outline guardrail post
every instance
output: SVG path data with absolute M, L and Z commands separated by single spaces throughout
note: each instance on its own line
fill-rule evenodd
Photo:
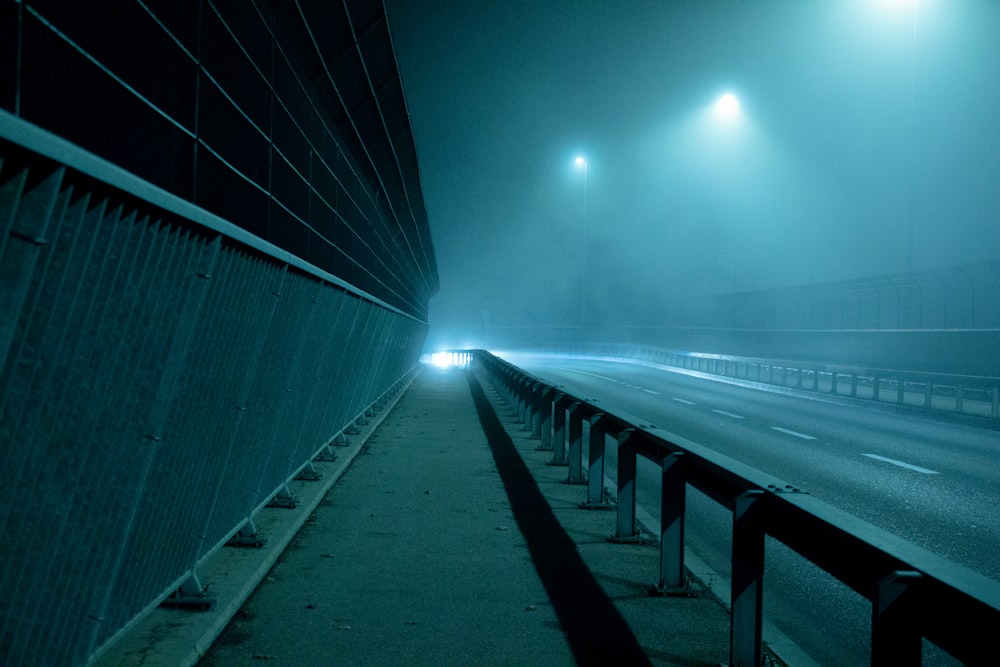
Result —
M 604 494 L 604 464 L 606 445 L 606 418 L 604 413 L 597 413 L 590 416 L 589 442 L 588 491 L 587 500 L 579 506 L 584 509 L 611 509 Z
M 549 464 L 552 465 L 567 465 L 566 450 L 566 410 L 569 404 L 570 400 L 565 394 L 559 392 L 554 401 L 554 412 L 553 417 L 554 421 L 552 445 L 553 457 Z
M 551 451 L 553 448 L 553 436 L 552 432 L 554 408 L 556 399 L 556 392 L 548 387 L 543 393 L 541 401 L 542 403 L 540 419 L 541 442 L 540 446 L 536 448 L 539 451 Z
M 734 504 L 733 517 L 731 616 L 731 633 L 730 664 L 736 667 L 750 667 L 759 664 L 762 648 L 762 595 L 764 564 L 764 532 L 760 516 L 763 491 L 748 491 L 737 497 Z
M 921 578 L 920 573 L 913 571 L 895 571 L 877 582 L 873 605 L 871 655 L 871 663 L 872 667 L 904 665 L 921 665 L 922 638 L 913 621 L 913 615 L 907 602 L 907 593 Z
M 569 471 L 566 483 L 573 484 L 582 484 L 586 482 L 582 472 L 582 456 L 583 452 L 582 443 L 583 408 L 581 402 L 574 402 L 568 407 L 569 415 L 569 426 L 568 430 L 569 442 L 569 455 L 568 459 Z
M 660 577 L 657 588 L 660 593 L 680 592 L 685 586 L 683 549 L 684 545 L 684 521 L 686 498 L 686 482 L 683 470 L 683 453 L 676 452 L 668 455 L 662 460 L 661 479 L 660 569 Z
M 524 376 L 517 378 L 515 395 L 516 403 L 517 419 L 523 424 L 527 422 L 526 414 L 528 403 L 527 396 L 529 391 L 528 386 L 529 382 Z
M 541 416 L 545 406 L 544 397 L 546 388 L 543 383 L 539 382 L 534 384 L 534 390 L 532 396 L 532 406 L 531 431 L 530 438 L 536 439 L 541 437 L 541 426 L 542 418 Z
M 513 371 L 507 368 L 501 368 L 498 376 L 500 383 L 500 387 L 502 394 L 502 398 L 509 408 L 516 410 L 516 406 L 514 401 L 514 397 L 512 387 L 513 382 L 511 378 Z
M 523 394 L 524 414 L 523 425 L 521 430 L 531 432 L 533 427 L 533 424 L 538 407 L 536 401 L 536 397 L 537 389 L 540 383 L 527 380 Z
M 640 535 L 636 528 L 636 497 L 637 449 L 633 438 L 637 437 L 637 429 L 631 428 L 620 432 L 618 437 L 617 524 L 616 534 L 609 540 L 616 542 L 632 542 L 637 541 Z

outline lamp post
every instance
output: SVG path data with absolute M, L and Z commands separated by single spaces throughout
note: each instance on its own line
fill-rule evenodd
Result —
M 583 251 L 581 289 L 581 325 L 586 325 L 586 303 L 587 281 L 587 266 L 588 262 L 587 249 L 587 229 L 586 212 L 588 163 L 584 157 L 580 156 L 576 158 L 576 166 L 582 167 L 584 177 L 583 194 L 582 227 Z
M 917 46 L 917 0 L 913 0 L 911 7 L 911 35 L 909 109 L 909 168 L 908 201 L 904 267 L 905 274 L 904 303 L 902 321 L 903 327 L 910 328 L 914 326 L 913 282 L 912 284 L 915 225 L 915 211 L 916 111 L 916 68 Z

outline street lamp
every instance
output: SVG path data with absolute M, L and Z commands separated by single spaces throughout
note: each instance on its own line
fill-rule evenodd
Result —
M 583 193 L 582 226 L 583 251 L 581 289 L 581 324 L 586 325 L 586 303 L 587 281 L 587 232 L 586 215 L 587 181 L 588 163 L 584 157 L 578 156 L 575 160 L 577 167 L 582 167 L 584 176 Z
M 738 117 L 740 113 L 740 103 L 737 97 L 731 93 L 725 93 L 714 103 L 714 108 L 716 115 L 725 120 L 732 120 Z

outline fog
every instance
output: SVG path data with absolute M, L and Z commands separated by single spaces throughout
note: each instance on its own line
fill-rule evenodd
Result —
M 431 340 L 463 345 L 447 332 L 472 327 L 578 325 L 662 325 L 694 312 L 712 295 L 878 276 L 1000 259 L 1000 4 L 991 0 L 679 2 L 459 2 L 390 0 L 387 9 L 420 161 L 422 184 L 441 276 L 441 290 L 431 303 Z M 727 91 L 739 99 L 739 114 L 727 117 L 714 106 Z M 587 159 L 586 175 L 575 162 L 577 155 Z

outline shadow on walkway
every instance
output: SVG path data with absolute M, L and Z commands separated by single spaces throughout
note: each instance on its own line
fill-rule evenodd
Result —
M 575 544 L 560 524 L 495 412 L 474 374 L 468 370 L 466 376 L 477 411 L 519 528 L 524 536 L 535 567 L 549 597 L 578 665 L 614 664 L 643 665 L 651 664 L 629 627 L 581 558 Z

